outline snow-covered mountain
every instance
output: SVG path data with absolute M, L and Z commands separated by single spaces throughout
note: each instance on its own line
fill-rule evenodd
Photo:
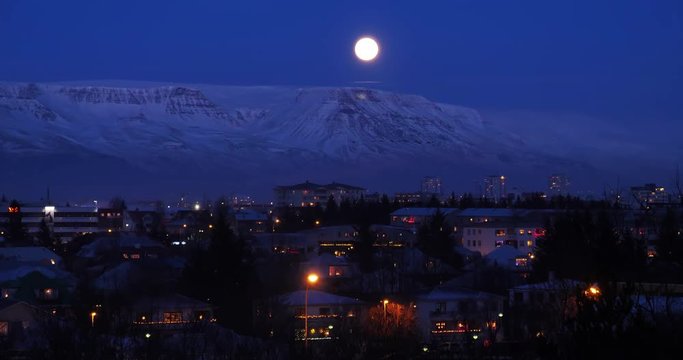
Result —
M 308 179 L 352 182 L 379 190 L 413 190 L 423 175 L 435 174 L 469 186 L 462 191 L 472 191 L 471 182 L 490 172 L 518 173 L 522 176 L 545 176 L 552 171 L 585 168 L 586 164 L 544 153 L 527 145 L 521 136 L 484 121 L 474 109 L 433 102 L 422 97 L 361 88 L 228 87 L 224 86 L 101 82 L 97 83 L 37 84 L 0 83 L 0 157 L 6 174 L 0 186 L 16 192 L 20 184 L 38 189 L 53 185 L 66 191 L 71 187 L 98 192 L 104 187 L 120 193 L 152 191 L 188 191 L 200 186 L 210 193 L 234 191 L 266 192 L 274 185 Z

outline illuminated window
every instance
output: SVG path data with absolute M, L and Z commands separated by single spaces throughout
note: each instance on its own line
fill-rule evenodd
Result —
M 204 311 L 195 311 L 194 316 L 196 321 L 200 321 L 208 319 L 208 316 L 206 312 Z
M 524 235 L 525 231 L 524 229 L 519 229 L 519 233 L 520 235 Z
M 9 333 L 9 323 L 7 322 L 0 322 L 0 336 L 7 336 Z
M 516 258 L 515 261 L 515 266 L 518 267 L 527 267 L 528 261 L 528 259 L 526 258 Z
M 335 277 L 344 276 L 344 271 L 343 267 L 335 266 L 329 266 L 329 270 L 328 275 L 331 277 Z
M 495 235 L 498 237 L 502 237 L 506 235 L 506 233 L 504 229 L 496 229 L 495 231 Z
M 528 247 L 532 247 L 533 245 L 533 240 L 527 240 L 527 241 L 526 243 Z
M 444 330 L 446 327 L 446 323 L 444 322 L 436 322 L 435 325 L 436 329 L 439 330 Z
M 163 322 L 166 323 L 177 323 L 182 322 L 182 313 L 180 312 L 164 312 L 163 315 Z
M 503 245 L 503 241 L 499 240 L 500 241 L 496 241 L 495 246 L 497 247 L 501 247 Z
M 139 260 L 141 258 L 140 254 L 131 254 L 130 258 L 135 260 Z

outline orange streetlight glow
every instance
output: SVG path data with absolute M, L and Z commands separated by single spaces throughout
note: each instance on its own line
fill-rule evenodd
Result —
M 584 293 L 587 297 L 594 298 L 594 299 L 599 297 L 601 295 L 601 291 L 600 288 L 596 285 L 591 285 Z
M 308 333 L 308 296 L 309 284 L 314 285 L 319 280 L 319 276 L 314 273 L 310 273 L 306 279 L 305 297 L 304 316 L 305 325 L 304 334 L 304 345 L 306 349 L 307 347 L 309 334 Z
M 94 327 L 94 324 L 95 318 L 97 315 L 97 313 L 96 312 L 92 312 L 90 313 L 91 321 L 91 326 Z
M 308 283 L 313 284 L 314 284 L 318 281 L 319 277 L 317 274 L 313 273 L 312 273 L 308 275 L 307 278 Z

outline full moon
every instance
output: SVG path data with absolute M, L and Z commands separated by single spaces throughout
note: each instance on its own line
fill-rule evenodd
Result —
M 363 61 L 368 62 L 374 60 L 377 56 L 379 52 L 379 46 L 376 40 L 372 38 L 368 37 L 363 37 L 356 42 L 355 47 L 355 53 L 358 58 Z

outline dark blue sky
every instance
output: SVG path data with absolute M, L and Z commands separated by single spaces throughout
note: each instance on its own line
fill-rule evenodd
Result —
M 632 125 L 655 121 L 673 125 L 683 119 L 683 0 L 525 0 L 373 1 L 192 0 L 0 0 L 0 81 L 51 81 L 105 79 L 126 79 L 229 84 L 353 85 L 355 81 L 380 81 L 379 88 L 420 94 L 442 101 L 481 108 L 520 109 L 582 113 Z M 353 41 L 361 34 L 372 34 L 382 42 L 381 59 L 372 65 L 360 64 L 352 55 Z

